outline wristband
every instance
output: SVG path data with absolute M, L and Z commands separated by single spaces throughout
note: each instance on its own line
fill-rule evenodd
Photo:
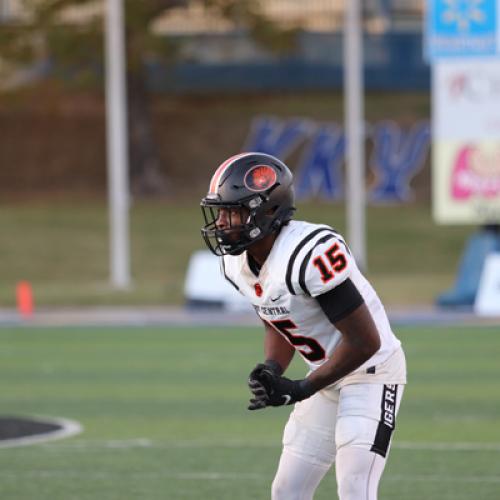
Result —
M 272 359 L 267 359 L 264 363 L 264 365 L 268 368 L 274 373 L 280 376 L 282 375 L 284 371 L 280 364 L 276 361 Z
M 313 395 L 316 391 L 313 387 L 311 382 L 310 382 L 308 378 L 306 378 L 299 381 L 297 381 L 297 400 L 302 400 L 308 398 Z

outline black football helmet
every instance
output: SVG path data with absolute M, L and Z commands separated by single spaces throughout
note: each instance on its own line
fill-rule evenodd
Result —
M 229 158 L 218 167 L 211 180 L 208 194 L 200 201 L 205 223 L 201 230 L 202 235 L 209 249 L 217 256 L 228 255 L 239 255 L 253 243 L 278 230 L 291 219 L 295 210 L 294 201 L 293 175 L 287 166 L 277 158 L 267 154 L 254 152 L 240 154 Z M 216 223 L 222 208 L 239 213 L 239 219 L 242 223 L 223 228 L 218 228 Z

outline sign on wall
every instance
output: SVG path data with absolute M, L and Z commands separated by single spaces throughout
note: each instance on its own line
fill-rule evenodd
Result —
M 500 58 L 460 59 L 438 62 L 433 67 L 433 143 L 432 162 L 433 184 L 433 210 L 436 221 L 440 223 L 479 223 L 498 222 L 500 217 Z
M 462 142 L 441 142 L 433 149 L 433 165 L 440 168 L 434 168 L 433 175 L 434 216 L 438 223 L 484 223 L 500 221 L 500 143 L 496 141 L 464 141 Z
M 428 60 L 433 61 L 455 57 L 466 57 L 489 56 L 500 54 L 500 41 L 499 30 L 500 4 L 499 0 L 427 0 L 425 35 L 425 53 Z
M 247 151 L 259 151 L 274 155 L 286 161 L 289 156 L 300 150 L 299 159 L 295 169 L 295 182 L 297 198 L 301 200 L 316 197 L 331 200 L 341 200 L 344 196 L 344 170 L 346 150 L 346 141 L 343 127 L 336 122 L 319 123 L 309 119 L 297 119 L 284 120 L 274 117 L 259 116 L 253 120 L 251 132 L 243 149 Z M 372 124 L 366 124 L 367 140 L 371 142 L 371 155 L 368 162 L 375 180 L 368 190 L 368 197 L 371 202 L 392 203 L 408 202 L 415 198 L 410 182 L 425 164 L 430 142 L 430 124 L 426 121 L 415 123 L 411 128 L 407 129 L 392 121 L 383 121 Z
M 440 137 L 444 136 L 453 139 L 465 139 L 500 138 L 500 58 L 461 59 L 441 61 L 433 67 L 432 94 L 433 124 L 433 131 Z

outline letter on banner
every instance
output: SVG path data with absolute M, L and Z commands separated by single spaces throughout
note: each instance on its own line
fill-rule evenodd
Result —
M 420 122 L 413 126 L 406 135 L 395 122 L 382 122 L 375 125 L 373 135 L 373 150 L 370 163 L 376 177 L 376 183 L 371 191 L 370 200 L 380 202 L 399 202 L 412 200 L 413 194 L 409 184 L 414 175 L 423 167 L 430 143 L 430 128 L 428 122 Z
M 330 199 L 338 199 L 342 197 L 343 193 L 343 181 L 341 169 L 344 160 L 345 152 L 345 136 L 341 127 L 335 124 L 329 124 L 321 127 L 314 136 L 311 144 L 307 149 L 301 164 L 296 173 L 296 182 L 297 198 L 302 199 L 314 196 L 320 196 Z
M 261 152 L 273 155 L 283 160 L 305 139 L 307 139 L 315 127 L 311 121 L 302 119 L 295 119 L 287 121 L 269 117 L 258 117 L 253 120 L 251 130 L 250 136 L 245 146 L 244 151 L 250 151 Z

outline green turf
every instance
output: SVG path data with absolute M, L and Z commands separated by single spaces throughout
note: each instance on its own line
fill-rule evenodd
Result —
M 79 436 L 55 442 L 19 448 L 0 449 L 0 496 L 1 500 L 166 499 L 269 499 L 269 489 L 280 451 L 280 434 L 289 409 L 283 408 L 251 413 L 246 410 L 247 391 L 245 382 L 248 371 L 261 357 L 261 332 L 252 328 L 194 328 L 56 329 L 5 328 L 0 330 L 0 414 L 5 415 L 46 415 L 67 417 L 81 422 L 86 430 Z M 397 331 L 405 346 L 409 368 L 409 382 L 401 409 L 394 447 L 381 487 L 382 499 L 429 500 L 498 500 L 500 487 L 500 401 L 498 395 L 500 340 L 498 328 L 402 328 Z M 318 491 L 316 499 L 335 498 L 335 475 L 330 472 Z M 300 376 L 306 369 L 298 359 L 292 367 L 292 376 Z
M 20 280 L 29 280 L 33 284 L 36 303 L 40 305 L 179 304 L 183 302 L 183 285 L 189 257 L 194 250 L 204 248 L 200 233 L 201 213 L 196 199 L 178 204 L 161 202 L 135 202 L 131 210 L 131 227 L 133 288 L 129 293 L 110 290 L 109 281 L 107 209 L 104 200 L 81 200 L 0 204 L 0 230 L 3 236 L 0 250 L 0 305 L 15 305 L 15 285 Z M 428 206 L 418 205 L 371 207 L 367 213 L 368 274 L 385 302 L 392 305 L 431 303 L 436 295 L 451 285 L 465 241 L 471 229 L 462 227 L 439 227 L 434 224 Z M 342 205 L 312 203 L 300 206 L 296 218 L 331 224 L 345 233 L 345 217 Z

